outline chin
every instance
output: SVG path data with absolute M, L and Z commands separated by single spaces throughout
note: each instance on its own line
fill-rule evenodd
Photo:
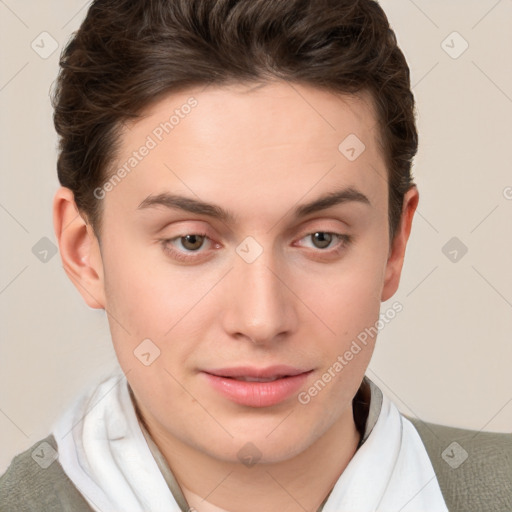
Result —
M 243 464 L 250 468 L 255 464 L 275 464 L 289 460 L 299 455 L 313 444 L 315 440 L 298 431 L 291 436 L 288 428 L 279 433 L 270 429 L 270 435 L 265 431 L 253 436 L 247 434 L 239 435 L 234 434 L 234 438 L 222 443 L 216 438 L 209 446 L 197 446 L 198 449 L 208 454 L 213 458 L 226 463 Z

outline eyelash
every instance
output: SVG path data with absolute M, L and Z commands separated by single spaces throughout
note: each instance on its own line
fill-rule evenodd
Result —
M 198 251 L 194 251 L 187 253 L 170 248 L 168 244 L 176 240 L 183 238 L 188 235 L 193 235 L 203 237 L 206 239 L 211 240 L 206 233 L 194 232 L 167 239 L 163 239 L 159 240 L 162 246 L 163 251 L 178 261 L 189 262 L 198 259 Z M 320 233 L 333 235 L 338 238 L 340 242 L 335 247 L 328 249 L 313 249 L 313 251 L 318 252 L 322 255 L 335 255 L 347 247 L 352 243 L 352 235 L 343 234 L 327 231 L 316 230 L 316 231 L 308 233 L 301 237 L 300 240 L 313 235 L 316 233 Z

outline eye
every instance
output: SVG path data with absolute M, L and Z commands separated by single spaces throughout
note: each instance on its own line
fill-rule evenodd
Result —
M 206 249 L 201 251 L 207 241 L 211 247 L 218 248 L 223 247 L 209 238 L 206 233 L 190 233 L 171 238 L 159 240 L 165 253 L 172 258 L 178 261 L 187 262 L 198 261 L 213 255 Z M 298 245 L 313 249 L 318 254 L 330 257 L 341 255 L 344 249 L 351 243 L 352 239 L 350 235 L 343 234 L 325 231 L 317 231 L 304 235 L 299 241 L 311 239 L 313 245 L 299 243 Z
M 314 244 L 317 248 L 324 249 L 328 247 L 331 243 L 334 238 L 335 235 L 333 233 L 323 232 L 316 232 L 307 236 L 312 236 L 312 240 Z
M 311 238 L 313 244 L 313 248 L 322 250 L 330 248 L 333 249 L 342 247 L 346 245 L 351 241 L 351 237 L 349 235 L 341 234 L 330 232 L 316 231 L 316 232 L 307 234 L 300 240 Z M 338 243 L 333 246 L 331 245 L 333 241 Z
M 173 258 L 180 261 L 187 261 L 198 258 L 204 255 L 205 251 L 200 250 L 204 245 L 205 240 L 212 242 L 208 236 L 204 233 L 190 233 L 167 239 L 160 240 L 164 252 Z
M 188 234 L 177 238 L 172 240 L 177 240 L 181 242 L 184 248 L 191 251 L 195 251 L 201 248 L 206 237 L 206 235 L 200 234 Z

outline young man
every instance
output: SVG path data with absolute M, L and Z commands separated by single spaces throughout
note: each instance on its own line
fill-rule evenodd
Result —
M 88 305 L 106 311 L 120 370 L 90 388 L 56 423 L 50 435 L 16 458 L 0 481 L 2 510 L 147 511 L 382 511 L 511 510 L 511 436 L 476 433 L 408 420 L 365 374 L 382 317 L 379 306 L 397 291 L 406 247 L 419 196 L 409 170 L 418 146 L 408 68 L 382 10 L 375 1 L 175 0 L 97 1 L 65 50 L 55 96 L 55 124 L 61 140 L 58 168 L 61 185 L 54 198 L 54 222 L 64 268 Z

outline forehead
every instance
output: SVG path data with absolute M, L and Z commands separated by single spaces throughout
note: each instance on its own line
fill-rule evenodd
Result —
M 264 191 L 270 196 L 269 205 L 287 196 L 296 201 L 310 191 L 313 196 L 334 186 L 357 186 L 370 196 L 381 195 L 386 186 L 386 173 L 373 102 L 369 93 L 354 95 L 339 95 L 312 87 L 284 82 L 274 82 L 255 87 L 241 84 L 212 87 L 199 87 L 168 95 L 149 106 L 140 119 L 125 125 L 121 134 L 120 147 L 113 171 L 124 166 L 126 179 L 109 194 L 111 199 L 122 193 L 140 201 L 150 194 L 180 190 L 191 195 L 214 197 L 235 203 L 234 194 L 241 201 L 252 201 Z
M 254 85 L 237 83 L 231 85 L 198 87 L 171 94 L 151 104 L 142 113 L 143 118 L 126 124 L 125 141 L 128 145 L 134 142 L 131 137 L 151 133 L 158 139 L 170 134 L 175 138 L 193 136 L 194 143 L 215 150 L 215 142 L 222 140 L 235 141 L 248 148 L 257 149 L 263 145 L 290 144 L 312 140 L 325 142 L 319 150 L 326 148 L 332 149 L 332 144 L 348 135 L 347 130 L 352 130 L 370 147 L 378 136 L 377 122 L 372 95 L 366 91 L 355 94 L 338 94 L 307 85 L 279 81 Z M 165 126 L 158 126 L 170 121 L 171 130 L 165 130 Z M 310 153 L 314 148 L 307 147 Z

